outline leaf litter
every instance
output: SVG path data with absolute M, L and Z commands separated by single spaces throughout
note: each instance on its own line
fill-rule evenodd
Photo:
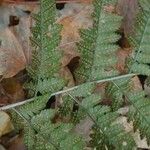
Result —
M 29 38 L 31 33 L 30 32 L 30 27 L 35 23 L 31 18 L 30 13 L 35 12 L 39 9 L 37 4 L 31 6 L 24 4 L 26 5 L 0 5 L 0 52 L 0 74 L 2 78 L 6 78 L 0 86 L 2 93 L 0 93 L 0 105 L 2 101 L 4 104 L 13 103 L 25 99 L 25 94 L 23 90 L 22 84 L 18 82 L 14 76 L 24 69 L 30 63 L 31 59 L 31 50 Z M 64 9 L 58 11 L 58 23 L 63 24 L 63 29 L 61 33 L 62 38 L 61 42 L 60 47 L 64 55 L 62 59 L 62 67 L 61 71 L 62 75 L 66 77 L 69 82 L 68 86 L 74 86 L 75 84 L 74 78 L 72 72 L 68 66 L 78 62 L 80 58 L 80 54 L 78 53 L 76 43 L 80 41 L 79 29 L 85 29 L 93 26 L 91 15 L 93 9 L 91 4 L 92 0 L 81 0 L 82 3 L 71 3 L 65 4 Z M 123 15 L 127 21 L 127 23 L 123 24 L 122 27 L 127 34 L 131 32 L 130 24 L 126 24 L 131 20 L 131 25 L 135 24 L 132 21 L 135 16 L 132 11 L 138 10 L 137 7 L 136 0 L 130 3 L 134 4 L 129 6 L 133 16 L 129 16 L 126 9 L 121 9 L 128 0 L 120 0 L 117 7 L 117 13 Z M 0 131 L 0 135 L 3 135 L 11 131 L 12 131 L 13 127 L 10 121 L 9 115 L 4 112 L 0 112 L 0 117 L 2 125 Z M 131 52 L 131 49 L 120 49 L 117 54 L 118 60 L 118 65 L 116 66 L 121 73 L 125 72 L 125 60 Z M 88 118 L 83 120 L 76 126 L 75 130 L 79 133 L 81 128 L 85 129 L 82 134 L 88 139 L 89 135 L 87 134 L 88 130 L 92 123 Z M 14 16 L 19 19 L 19 23 L 10 27 L 10 16 Z M 136 76 L 133 81 L 138 90 L 141 88 L 141 84 Z M 147 148 L 147 145 L 143 144 L 143 140 L 137 139 L 136 141 L 140 147 Z M 110 6 L 105 8 L 106 11 L 111 12 L 115 9 Z M 22 147 L 22 139 L 18 137 L 17 141 Z M 128 126 L 128 122 L 124 121 L 124 125 L 127 129 Z M 12 142 L 10 147 L 15 145 L 16 141 L 15 139 L 15 143 Z M 101 87 L 96 89 L 98 93 L 99 89 L 103 91 Z M 7 84 L 9 80 L 13 84 Z M 123 117 L 120 122 L 125 119 Z M 20 148 L 23 149 L 24 147 Z

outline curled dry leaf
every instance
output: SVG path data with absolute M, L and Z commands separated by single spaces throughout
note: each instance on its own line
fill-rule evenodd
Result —
M 111 5 L 107 5 L 109 6 L 104 6 L 104 10 L 107 12 L 112 13 L 115 11 L 115 7 Z
M 0 21 L 1 19 L 0 26 L 0 73 L 3 77 L 4 78 L 8 78 L 13 76 L 17 74 L 20 70 L 24 69 L 25 65 L 30 62 L 31 56 L 30 39 L 29 41 L 30 32 L 31 20 L 29 15 L 31 11 L 35 11 L 36 8 L 37 10 L 37 6 L 35 5 L 28 6 L 24 5 L 6 5 L 4 4 L 0 6 Z M 17 25 L 16 23 L 14 27 L 14 20 L 10 20 L 10 16 L 15 16 L 18 20 Z M 11 28 L 7 27 L 11 25 Z
M 19 42 L 14 35 L 10 30 L 9 28 L 5 28 L 5 29 L 0 31 L 0 49 L 0 75 L 4 76 L 3 77 L 3 78 L 7 78 L 11 77 L 15 75 L 21 70 L 25 68 L 26 63 L 26 59 L 24 54 L 23 51 L 22 47 Z

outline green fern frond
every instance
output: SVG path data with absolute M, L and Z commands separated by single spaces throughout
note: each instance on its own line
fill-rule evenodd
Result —
M 118 48 L 115 44 L 118 40 L 121 37 L 116 33 L 120 26 L 121 21 L 121 17 L 111 13 L 104 10 L 104 7 L 111 4 L 113 6 L 114 2 L 110 0 L 111 1 L 101 0 L 94 0 L 94 14 L 93 12 L 94 21 L 93 28 L 89 28 L 88 30 L 81 30 L 81 34 L 80 35 L 82 40 L 78 44 L 79 53 L 81 54 L 81 59 L 79 69 L 77 69 L 76 74 L 76 78 L 79 83 L 81 82 L 90 81 L 98 79 L 101 79 L 114 76 L 118 74 L 118 72 L 115 68 L 116 63 L 117 61 L 115 52 L 116 52 Z
M 69 92 L 68 92 L 69 94 L 82 100 L 83 98 L 91 95 L 91 92 L 92 94 L 95 88 L 96 87 L 94 83 L 84 83 L 86 84 L 82 84 L 78 86 L 79 87 L 75 89 Z M 73 102 L 71 98 L 67 93 L 61 98 L 63 98 L 63 103 L 60 109 L 60 113 L 62 116 L 71 115 L 72 115 L 73 107 L 75 105 L 74 100 Z M 73 118 L 74 121 L 72 122 L 79 122 L 76 120 L 79 120 L 79 118 L 77 119 L 76 113 L 73 113 L 75 116 Z
M 61 89 L 64 84 L 62 80 L 59 73 L 61 65 L 60 59 L 61 61 L 61 52 L 58 47 L 61 39 L 60 33 L 62 28 L 61 29 L 61 25 L 56 24 L 56 7 L 55 0 L 41 0 L 40 3 L 40 10 L 38 14 L 33 15 L 34 20 L 35 19 L 36 23 L 35 27 L 32 28 L 32 32 L 31 43 L 32 41 L 34 47 L 32 60 L 32 64 L 27 68 L 28 72 L 32 79 L 30 85 L 30 87 L 32 84 L 33 88 L 32 87 L 29 88 L 36 89 L 35 94 L 37 94 L 37 92 L 42 92 L 48 93 L 46 92 L 51 92 L 51 90 L 54 86 L 56 87 L 55 92 Z M 42 86 L 44 86 L 44 90 L 43 88 Z
M 112 147 L 119 150 L 122 149 L 127 149 L 125 150 L 131 149 L 135 147 L 135 144 L 133 139 L 129 134 L 124 131 L 121 125 L 115 123 L 116 118 L 118 117 L 117 113 L 113 112 L 112 113 L 110 107 L 97 105 L 100 100 L 100 99 L 99 95 L 92 94 L 90 97 L 86 97 L 82 102 L 80 102 L 75 98 L 71 95 L 69 94 L 72 98 L 73 100 L 79 104 L 79 113 L 78 111 L 79 116 L 77 117 L 81 116 L 82 114 L 82 118 L 80 117 L 80 120 L 85 118 L 88 116 L 94 123 L 94 124 L 93 128 L 97 129 L 96 130 L 96 134 L 93 129 L 93 131 L 94 132 L 91 136 L 92 138 L 90 142 L 91 143 L 90 147 L 93 148 L 99 149 L 101 150 Z
M 40 113 L 40 111 L 44 109 L 48 100 L 49 100 L 49 95 L 47 94 L 48 95 L 39 96 L 35 98 L 34 97 L 34 101 L 26 104 L 22 106 L 21 106 L 18 108 L 16 109 L 28 120 L 29 120 L 35 115 L 39 113 Z M 25 122 L 23 118 L 20 117 L 17 113 L 18 112 L 12 111 L 11 112 L 12 120 L 14 124 L 16 129 L 19 130 L 25 127 L 26 122 Z
M 25 137 L 24 135 L 26 145 L 27 145 L 29 150 L 34 146 L 34 149 L 39 150 L 55 150 L 57 149 L 68 150 L 72 148 L 76 150 L 82 150 L 85 145 L 85 144 L 82 138 L 74 133 L 72 131 L 73 126 L 72 124 L 58 123 L 56 124 L 52 123 L 51 119 L 54 117 L 54 111 L 52 110 L 43 110 L 39 115 L 35 115 L 31 120 L 30 124 L 25 131 Z M 68 141 L 69 139 L 69 143 Z
M 87 81 L 87 83 L 79 85 L 78 88 L 71 91 L 69 93 L 75 97 L 86 97 L 90 95 L 91 95 L 91 94 L 94 90 L 96 86 L 94 83 L 90 82 L 88 83 Z
M 128 78 L 124 79 L 120 79 L 112 82 L 107 85 L 106 90 L 106 96 L 107 98 L 111 98 L 112 102 L 111 106 L 113 111 L 114 111 L 118 110 L 122 105 L 123 107 L 124 102 L 125 102 L 124 98 L 124 94 L 122 92 L 123 91 L 127 93 L 130 91 L 131 91 L 131 89 L 130 82 L 129 82 L 131 78 Z M 120 90 L 120 89 L 117 88 L 116 85 L 120 87 L 121 88 L 121 92 Z
M 133 121 L 134 129 L 137 130 L 137 129 L 140 130 L 140 134 L 142 138 L 146 137 L 148 144 L 150 144 L 150 99 L 145 97 L 147 96 L 145 94 L 143 91 L 139 92 L 131 93 L 128 97 L 129 101 L 130 99 L 131 106 L 129 107 L 130 109 L 128 115 L 128 117 L 129 121 Z
M 131 91 L 126 93 L 126 92 L 121 89 L 117 84 L 115 84 L 118 89 L 123 93 L 125 97 L 128 101 L 130 103 L 128 115 L 128 120 L 133 122 L 134 129 L 137 130 L 137 128 L 140 132 L 141 138 L 146 137 L 148 144 L 150 144 L 150 113 L 150 99 L 146 96 L 145 91 L 139 91 L 131 92 Z
M 71 117 L 74 105 L 74 103 L 68 95 L 65 95 L 61 98 L 63 99 L 63 103 L 61 105 L 61 109 L 60 107 L 59 112 L 60 116 L 69 117 L 70 118 Z
M 144 11 L 150 11 L 150 1 L 148 0 L 139 0 L 140 5 Z
M 35 148 L 36 134 L 35 130 L 30 127 L 26 125 L 24 128 L 24 142 L 28 149 L 30 150 Z
M 150 63 L 149 55 L 150 53 L 149 49 L 150 49 L 149 43 L 150 33 L 150 8 L 149 1 L 147 0 L 140 0 L 141 8 L 139 15 L 137 19 L 137 21 L 135 31 L 136 33 L 134 34 L 129 38 L 131 42 L 134 47 L 134 51 L 131 57 L 131 65 L 129 65 L 129 71 L 130 73 L 133 72 L 138 74 L 147 75 L 149 76 L 150 74 L 150 68 L 148 64 Z

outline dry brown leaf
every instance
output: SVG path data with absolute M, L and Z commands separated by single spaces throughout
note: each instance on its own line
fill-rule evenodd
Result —
M 14 35 L 10 30 L 9 28 L 5 28 L 4 30 L 0 30 L 0 39 L 1 43 L 0 48 L 0 75 L 2 75 L 4 79 L 5 78 L 9 78 L 15 75 L 21 70 L 25 68 L 26 63 L 26 59 L 21 45 Z
M 116 9 L 118 13 L 122 16 L 123 16 L 123 22 L 122 27 L 124 30 L 125 34 L 129 34 L 133 33 L 133 29 L 135 21 L 136 15 L 138 12 L 138 1 L 136 0 L 119 0 L 117 6 L 118 7 Z
M 8 133 L 13 130 L 13 126 L 10 120 L 10 118 L 8 114 L 2 111 L 0 111 L 0 137 L 5 134 Z
M 2 82 L 2 86 L 6 96 L 9 98 L 9 103 L 13 103 L 23 100 L 25 98 L 25 94 L 24 93 L 23 88 L 19 81 L 18 81 L 14 78 L 10 78 L 8 79 L 4 79 Z
M 59 16 L 58 22 L 63 25 L 63 28 L 61 34 L 62 38 L 60 46 L 61 49 L 63 50 L 64 56 L 62 59 L 62 65 L 63 69 L 62 73 L 69 77 L 66 78 L 70 78 L 69 83 L 69 85 L 73 85 L 74 81 L 73 80 L 72 74 L 67 71 L 69 70 L 65 67 L 73 60 L 76 60 L 78 63 L 79 56 L 80 58 L 78 51 L 77 53 L 77 48 L 76 43 L 80 41 L 79 29 L 83 28 L 87 28 L 92 26 L 92 18 L 91 20 L 92 7 L 90 4 L 80 3 L 81 4 L 72 3 L 70 4 L 66 4 L 64 9 L 58 12 L 60 17 Z M 74 68 L 74 66 L 70 66 L 73 68 Z M 74 63 L 76 64 L 75 61 Z M 66 70 L 66 74 L 65 72 Z
M 18 40 L 22 47 L 25 58 L 27 63 L 29 64 L 31 61 L 31 54 L 32 50 L 31 52 L 30 40 L 31 32 L 30 34 L 31 20 L 30 16 L 23 16 L 25 17 L 20 17 L 19 22 L 20 23 L 16 26 L 14 26 L 11 28 L 13 33 L 15 36 L 17 40 Z
M 31 20 L 30 16 L 28 12 L 34 11 L 36 10 L 38 6 L 36 5 L 15 5 L 11 4 L 13 5 L 1 5 L 0 8 L 0 14 L 1 14 L 0 18 L 1 22 L 0 25 L 0 75 L 3 75 L 3 78 L 8 78 L 13 76 L 17 74 L 20 70 L 24 69 L 26 64 L 30 62 L 31 58 L 31 52 L 29 36 L 30 36 L 30 32 Z M 13 16 L 17 18 L 19 23 L 18 25 L 13 26 L 13 20 L 10 20 L 10 16 Z M 11 25 L 11 27 L 7 26 Z
M 13 139 L 11 141 L 8 146 L 8 150 L 26 150 L 26 148 L 24 144 L 23 138 L 20 134 L 19 136 L 17 136 Z
M 61 75 L 64 77 L 67 82 L 68 80 L 68 84 L 67 87 L 70 87 L 75 85 L 75 83 L 72 75 L 70 71 L 67 66 L 66 66 L 62 68 L 61 71 Z
M 136 92 L 141 91 L 143 90 L 142 85 L 138 77 L 139 76 L 136 76 L 132 78 L 133 88 L 132 86 L 133 90 L 134 91 L 138 91 Z
M 122 116 L 120 117 L 116 120 L 116 123 L 121 123 L 119 124 L 123 125 L 124 128 L 126 132 L 131 134 L 131 135 L 134 139 L 138 148 L 141 149 L 148 149 L 146 150 L 150 149 L 150 145 L 149 147 L 146 140 L 146 138 L 141 139 L 140 136 L 140 132 L 138 130 L 135 132 L 134 133 L 133 126 L 133 122 L 128 123 L 127 118 L 127 117 Z M 127 111 L 128 113 L 129 108 Z
M 119 49 L 117 52 L 117 56 L 118 60 L 117 65 L 116 67 L 119 72 L 121 73 L 125 73 L 126 71 L 126 67 L 125 69 L 126 64 L 126 60 L 129 55 L 130 55 L 131 51 L 131 49 L 129 48 L 125 48 L 127 49 Z
M 88 142 L 90 141 L 90 135 L 91 127 L 92 127 L 94 123 L 91 119 L 92 118 L 87 117 L 86 118 L 82 120 L 78 123 L 74 129 L 74 133 L 75 132 L 83 136 L 87 143 Z
M 115 7 L 111 5 L 107 6 L 104 6 L 104 10 L 107 12 L 111 13 L 115 11 Z
M 70 4 L 66 4 L 64 9 L 61 11 L 60 12 L 61 16 L 59 19 L 59 23 L 63 25 L 63 29 L 61 33 L 62 38 L 60 46 L 64 51 L 64 58 L 62 62 L 63 66 L 67 65 L 73 58 L 79 56 L 76 49 L 76 42 L 78 42 L 80 40 L 79 29 L 83 28 L 87 28 L 92 26 L 92 20 L 90 16 L 92 12 L 92 6 L 88 4 L 77 4 L 74 3 Z

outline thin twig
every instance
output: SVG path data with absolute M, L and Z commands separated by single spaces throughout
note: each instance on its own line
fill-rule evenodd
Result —
M 100 83 L 111 81 L 116 80 L 118 80 L 124 78 L 132 77 L 136 75 L 137 74 L 125 74 L 127 75 L 123 75 L 115 77 L 108 78 L 100 80 L 89 82 L 88 83 L 92 83 L 90 84 L 95 83 L 97 83 L 95 84 Z M 33 101 L 37 98 L 35 97 L 33 98 L 31 98 L 24 101 L 12 104 L 6 106 L 0 107 L 0 111 L 3 110 L 5 110 L 12 109 L 12 108 L 20 106 Z M 76 89 L 80 86 L 84 84 L 82 84 L 77 86 L 76 86 L 63 90 L 57 92 L 50 95 L 50 97 L 65 93 Z M 87 83 L 83 83 L 86 84 L 87 84 Z

